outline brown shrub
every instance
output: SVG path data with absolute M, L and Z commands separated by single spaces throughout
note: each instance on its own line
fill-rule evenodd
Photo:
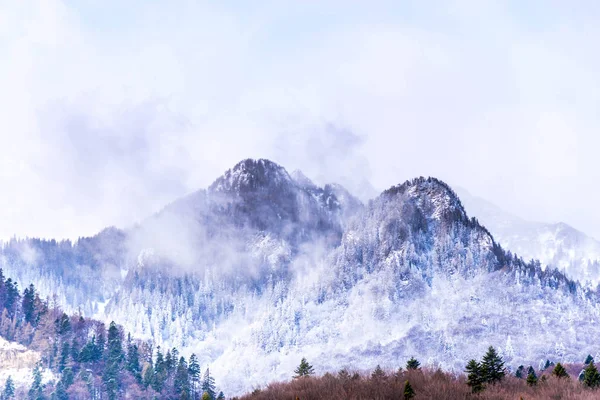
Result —
M 408 379 L 416 394 L 415 399 L 455 400 L 459 399 L 494 400 L 517 399 L 530 400 L 585 400 L 600 399 L 600 392 L 587 389 L 573 377 L 560 379 L 546 374 L 547 380 L 534 387 L 528 386 L 525 380 L 510 376 L 506 377 L 500 384 L 489 386 L 481 394 L 472 394 L 463 375 L 458 376 L 438 370 L 425 370 L 417 371 L 387 372 L 385 378 L 373 377 L 369 374 L 360 374 L 358 379 L 342 379 L 336 375 L 327 374 L 321 377 L 306 377 L 287 382 L 272 383 L 259 392 L 242 396 L 239 400 L 321 400 L 395 400 L 403 398 L 404 383 Z

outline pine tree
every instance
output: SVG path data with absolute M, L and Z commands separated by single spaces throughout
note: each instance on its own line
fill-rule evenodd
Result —
M 552 361 L 551 363 L 549 359 L 547 359 L 544 366 L 543 370 L 545 370 L 549 368 L 555 364 Z
M 11 376 L 8 376 L 7 380 L 6 381 L 4 389 L 2 393 L 2 400 L 8 400 L 14 398 L 15 394 L 15 389 L 13 381 Z
M 124 357 L 120 333 L 114 321 L 111 322 L 108 330 L 107 343 L 106 360 L 104 372 L 102 377 L 106 387 L 108 398 L 110 400 L 116 400 L 118 397 L 120 386 L 120 374 Z
M 307 362 L 306 358 L 302 358 L 300 364 L 296 370 L 294 371 L 296 375 L 295 374 L 294 378 L 307 377 L 314 374 L 314 370 L 312 366 Z
M 477 393 L 483 390 L 483 378 L 481 372 L 481 366 L 475 359 L 470 360 L 465 369 L 465 371 L 467 374 L 467 385 L 470 386 L 473 393 Z
M 528 374 L 526 381 L 529 386 L 536 386 L 538 381 L 537 377 L 534 371 L 532 369 Z
M 215 400 L 216 394 L 216 389 L 215 382 L 214 378 L 210 375 L 210 372 L 208 368 L 207 368 L 203 377 L 202 386 L 202 391 L 206 394 L 208 394 L 211 400 Z
M 59 368 L 59 372 L 63 371 L 67 365 L 69 359 L 70 353 L 70 348 L 69 343 L 68 341 L 64 341 L 62 345 L 61 352 L 61 353 L 58 366 Z
M 524 367 L 525 366 L 521 365 L 517 368 L 515 375 L 515 377 L 520 378 L 518 379 L 523 379 L 523 373 Z
M 416 359 L 413 357 L 407 361 L 406 368 L 408 370 L 416 370 L 420 368 L 420 362 Z
M 45 398 L 43 393 L 44 385 L 42 384 L 42 380 L 41 367 L 39 363 L 34 367 L 33 374 L 33 381 L 32 385 L 29 390 L 28 395 L 28 400 L 44 400 Z
M 34 285 L 30 283 L 30 286 L 24 290 L 22 301 L 22 311 L 24 316 L 25 322 L 30 324 L 35 327 L 37 324 L 35 313 L 35 299 L 36 295 Z
M 187 362 L 186 362 L 184 357 L 181 357 L 178 363 L 174 379 L 174 386 L 175 392 L 178 396 L 187 395 L 188 398 L 190 393 L 189 380 L 189 374 Z
M 585 360 L 584 364 L 587 364 L 585 365 L 592 363 L 590 362 L 594 362 L 594 359 L 589 353 Z
M 225 400 L 225 396 L 223 392 L 221 391 L 217 397 L 217 400 Z
M 190 381 L 190 386 L 192 398 L 195 399 L 196 395 L 197 388 L 200 382 L 201 369 L 197 358 L 195 354 L 192 354 L 189 359 L 188 368 L 188 373 Z
M 131 339 L 129 337 L 128 342 L 129 340 L 127 355 L 127 359 L 126 368 L 132 375 L 136 380 L 139 384 L 141 381 L 141 368 L 139 360 L 139 353 L 138 346 L 131 343 Z
M 408 380 L 405 382 L 403 396 L 404 400 L 409 400 L 415 397 L 415 392 L 410 384 Z
M 484 383 L 493 384 L 501 381 L 505 377 L 505 372 L 504 363 L 502 359 L 497 353 L 495 349 L 491 345 L 487 352 L 484 356 L 481 363 L 481 373 Z
M 552 372 L 553 375 L 559 378 L 564 378 L 569 377 L 569 376 L 566 370 L 562 365 L 560 362 L 556 364 L 556 365 Z
M 165 382 L 167 378 L 167 371 L 164 358 L 159 346 L 157 348 L 157 355 L 154 370 L 154 377 L 152 382 L 152 386 L 154 390 L 159 394 L 162 390 Z
M 585 369 L 583 381 L 584 385 L 591 388 L 594 388 L 600 385 L 600 374 L 594 364 L 594 362 L 590 362 Z

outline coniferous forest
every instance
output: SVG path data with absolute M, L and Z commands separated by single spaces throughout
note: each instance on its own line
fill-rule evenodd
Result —
M 30 285 L 21 292 L 17 283 L 10 278 L 6 278 L 0 268 L 0 305 L 2 309 L 0 320 L 0 336 L 9 341 L 17 342 L 37 354 L 29 387 L 16 384 L 11 376 L 6 381 L 0 399 L 63 400 L 171 399 L 201 399 L 208 400 L 225 399 L 224 393 L 218 391 L 215 379 L 207 368 L 202 371 L 196 355 L 192 354 L 187 358 L 180 354 L 177 348 L 163 349 L 147 341 L 135 340 L 113 321 L 107 327 L 104 323 L 78 315 L 67 315 L 52 301 L 40 298 L 34 285 Z

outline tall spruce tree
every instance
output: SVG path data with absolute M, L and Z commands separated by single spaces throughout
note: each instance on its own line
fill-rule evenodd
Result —
M 192 398 L 195 399 L 198 386 L 200 382 L 201 374 L 201 369 L 196 355 L 192 354 L 189 359 L 188 366 L 188 373 L 190 381 L 190 387 Z
M 105 367 L 102 378 L 106 388 L 107 395 L 109 400 L 116 400 L 119 396 L 121 378 L 120 374 L 122 370 L 122 365 L 124 358 L 121 335 L 114 321 L 109 324 L 107 339 L 107 343 Z
M 470 386 L 473 393 L 477 393 L 482 391 L 484 387 L 483 384 L 483 379 L 480 364 L 476 360 L 472 359 L 468 363 L 464 371 L 467 373 L 467 385 Z
M 208 394 L 211 400 L 215 400 L 216 394 L 216 387 L 214 378 L 210 375 L 210 373 L 209 368 L 207 368 L 204 374 L 202 384 L 202 390 L 204 394 Z
M 520 378 L 518 379 L 523 379 L 523 375 L 524 367 L 523 365 L 520 365 L 517 369 L 515 373 L 515 377 Z
M 484 383 L 490 384 L 494 384 L 501 381 L 504 377 L 506 372 L 502 358 L 498 354 L 494 348 L 495 347 L 490 346 L 487 352 L 484 356 L 481 363 L 481 373 Z
M 180 398 L 183 397 L 188 398 L 190 397 L 189 374 L 188 366 L 186 361 L 184 357 L 181 357 L 177 365 L 173 384 L 175 392 Z
M 314 374 L 314 370 L 313 366 L 308 363 L 306 359 L 307 358 L 302 358 L 300 364 L 296 369 L 294 378 L 308 377 L 309 376 Z

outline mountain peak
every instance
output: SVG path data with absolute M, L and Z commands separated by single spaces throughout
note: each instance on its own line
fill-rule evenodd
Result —
M 458 196 L 447 183 L 433 177 L 419 177 L 392 187 L 383 192 L 382 196 L 391 196 L 400 194 L 412 199 L 421 210 L 432 219 L 439 220 L 449 217 L 458 218 L 464 220 L 468 219 L 466 212 Z
M 265 187 L 279 187 L 286 186 L 294 181 L 284 168 L 276 163 L 266 159 L 245 159 L 236 164 L 234 167 L 228 170 L 209 187 L 209 191 L 216 192 L 235 192 L 240 193 L 244 191 L 253 191 Z

